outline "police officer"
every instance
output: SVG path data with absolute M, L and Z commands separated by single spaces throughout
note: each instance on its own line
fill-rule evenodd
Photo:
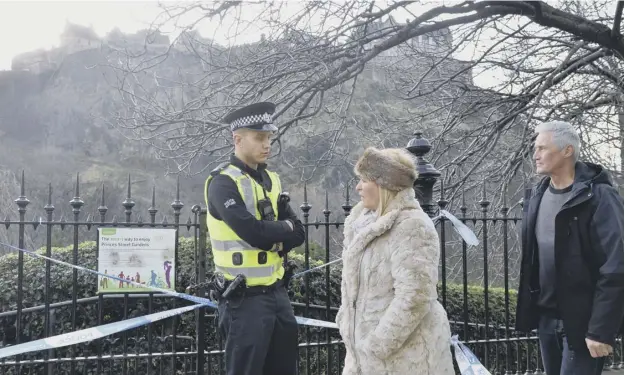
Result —
M 223 274 L 227 284 L 243 275 L 245 282 L 226 298 L 220 298 L 218 305 L 220 331 L 225 339 L 225 353 L 226 371 L 228 375 L 292 375 L 296 373 L 298 338 L 298 328 L 285 286 L 283 261 L 282 256 L 305 241 L 304 227 L 285 199 L 281 199 L 281 183 L 277 174 L 268 170 L 265 163 L 270 154 L 271 137 L 279 129 L 271 122 L 276 105 L 266 102 L 249 105 L 233 112 L 224 117 L 224 122 L 230 124 L 235 150 L 229 162 L 217 167 L 206 180 L 205 197 L 208 208 L 207 222 L 216 272 Z

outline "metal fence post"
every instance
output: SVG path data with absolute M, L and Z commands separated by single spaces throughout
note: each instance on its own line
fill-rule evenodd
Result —
M 56 323 L 56 309 L 50 309 L 49 312 L 49 319 L 48 328 L 49 332 L 53 332 L 54 327 Z M 47 366 L 47 374 L 50 375 L 54 374 L 56 367 L 53 363 L 48 363 Z M 47 353 L 48 353 L 48 359 L 56 358 L 55 357 L 55 351 L 54 349 L 50 349 Z
M 430 152 L 431 146 L 428 140 L 422 137 L 422 132 L 414 132 L 415 138 L 411 139 L 406 147 L 407 150 L 417 157 L 417 165 L 418 177 L 414 184 L 415 195 L 420 204 L 425 212 L 432 218 L 435 214 L 435 205 L 432 199 L 433 186 L 441 174 L 434 166 L 424 159 L 424 155 Z
M 15 339 L 16 344 L 20 344 L 23 336 L 22 315 L 23 302 L 24 262 L 24 254 L 21 250 L 18 254 L 18 279 L 17 302 L 16 327 L 16 335 Z M 18 245 L 20 249 L 25 249 L 25 218 L 26 208 L 30 201 L 26 198 L 25 191 L 25 174 L 22 170 L 20 192 L 20 196 L 14 201 L 18 205 L 19 219 Z M 15 369 L 16 373 L 20 373 L 20 356 L 16 356 L 15 361 L 16 362 Z
M 50 291 L 51 277 L 51 264 L 49 260 L 46 260 L 45 265 L 44 293 L 45 297 L 44 318 L 44 335 L 46 338 L 51 336 L 51 334 L 54 330 L 55 318 L 54 313 L 54 309 L 50 310 L 50 299 L 51 295 Z M 51 250 L 52 248 L 52 227 L 53 215 L 55 207 L 52 203 L 52 185 L 49 183 L 48 202 L 44 208 L 46 212 L 46 256 L 50 259 L 52 256 Z M 47 363 L 47 375 L 53 375 L 54 373 L 55 365 L 51 363 Z M 54 350 L 52 349 L 47 352 L 44 358 L 47 360 L 54 358 Z
M 197 206 L 192 210 L 196 213 L 196 218 L 199 216 L 198 223 L 199 229 L 197 260 L 197 282 L 200 286 L 197 291 L 199 296 L 205 298 L 206 296 L 204 284 L 206 276 L 207 225 L 206 227 L 207 209 Z M 196 345 L 197 349 L 197 364 L 196 375 L 205 375 L 204 368 L 205 359 L 204 354 L 206 342 L 205 337 L 205 308 L 198 308 L 196 312 L 197 341 Z M 196 207 L 199 209 L 199 215 L 196 210 Z

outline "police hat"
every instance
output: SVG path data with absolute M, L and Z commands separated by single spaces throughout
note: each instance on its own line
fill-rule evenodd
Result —
M 230 124 L 231 132 L 241 128 L 246 128 L 259 131 L 275 132 L 279 129 L 273 124 L 272 116 L 275 111 L 275 104 L 268 102 L 261 102 L 252 104 L 236 110 L 228 114 L 223 120 L 223 122 Z

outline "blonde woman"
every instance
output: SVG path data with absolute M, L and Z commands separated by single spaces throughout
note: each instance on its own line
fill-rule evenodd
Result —
M 391 375 L 454 375 L 454 370 L 449 343 L 450 329 L 446 313 L 437 300 L 436 284 L 438 277 L 439 246 L 437 233 L 431 220 L 423 211 L 414 196 L 413 185 L 417 175 L 413 157 L 404 149 L 383 149 L 368 148 L 356 164 L 355 171 L 361 182 L 356 186 L 362 200 L 352 210 L 345 223 L 342 280 L 342 302 L 336 320 L 346 348 L 346 355 L 343 375 Z

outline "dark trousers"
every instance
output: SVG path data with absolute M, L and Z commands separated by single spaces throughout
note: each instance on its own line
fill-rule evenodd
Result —
M 232 295 L 227 301 L 221 300 L 218 307 L 220 333 L 225 339 L 225 362 L 227 375 L 295 375 L 296 371 L 298 352 L 298 326 L 286 291 L 283 286 L 277 286 L 258 293 Z
M 546 375 L 601 375 L 605 359 L 603 358 L 593 358 L 587 349 L 574 351 L 569 347 L 566 335 L 564 331 L 562 321 L 558 319 L 542 316 L 539 322 L 538 333 L 544 368 Z

